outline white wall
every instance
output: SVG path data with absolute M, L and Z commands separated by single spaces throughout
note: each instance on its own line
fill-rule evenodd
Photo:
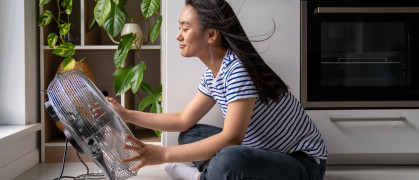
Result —
M 36 13 L 37 6 L 35 0 L 15 0 L 11 1 L 3 0 L 0 3 L 0 22 L 1 26 L 0 31 L 0 124 L 27 124 L 37 122 L 38 113 L 37 106 L 37 99 L 39 92 L 37 86 L 38 82 L 37 63 L 38 65 L 36 35 L 36 23 L 37 22 Z
M 300 84 L 300 69 L 299 64 L 300 60 L 299 47 L 299 25 L 300 19 L 299 0 L 228 0 L 236 12 L 246 32 L 250 38 L 256 40 L 258 35 L 269 33 L 273 26 L 271 19 L 275 21 L 277 27 L 274 36 L 265 42 L 254 43 L 255 46 L 265 60 L 290 87 L 292 92 L 299 98 Z M 165 112 L 180 112 L 187 104 L 197 92 L 198 83 L 205 67 L 198 58 L 185 58 L 180 55 L 178 46 L 178 42 L 175 38 L 178 32 L 178 23 L 180 14 L 184 6 L 184 0 L 171 0 L 166 2 L 166 12 L 164 24 L 166 32 L 161 33 L 167 36 L 162 38 L 166 45 L 163 50 L 162 68 L 163 74 L 162 80 L 164 89 L 164 100 L 163 105 Z M 223 121 L 219 107 L 215 106 L 212 111 L 199 122 L 218 126 L 222 127 Z M 167 133 L 163 145 L 167 146 L 176 145 L 178 133 Z
M 5 124 L 17 124 L 21 125 L 39 122 L 38 118 L 39 110 L 38 100 L 39 94 L 38 86 L 39 82 L 38 70 L 37 37 L 38 36 L 36 24 L 37 20 L 37 1 L 33 0 L 0 0 L 0 103 L 0 125 Z M 3 139 L 0 142 L 0 169 L 1 179 L 12 179 L 33 166 L 38 163 L 40 159 L 39 141 L 39 132 L 31 132 L 33 133 L 23 135 L 18 139 L 7 141 Z

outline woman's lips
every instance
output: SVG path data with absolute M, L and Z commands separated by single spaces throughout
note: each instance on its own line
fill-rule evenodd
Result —
M 182 49 L 187 45 L 185 45 L 179 44 L 179 48 Z

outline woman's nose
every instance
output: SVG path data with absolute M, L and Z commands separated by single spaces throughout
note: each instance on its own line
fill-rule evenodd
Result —
M 180 41 L 182 40 L 181 32 L 180 30 L 176 37 L 177 40 Z

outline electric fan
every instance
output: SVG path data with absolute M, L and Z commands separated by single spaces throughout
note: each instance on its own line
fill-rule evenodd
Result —
M 125 138 L 126 134 L 132 134 L 120 117 L 105 98 L 99 90 L 84 74 L 77 70 L 72 70 L 56 75 L 49 85 L 47 91 L 48 97 L 43 105 L 54 121 L 61 121 L 65 127 L 64 134 L 75 149 L 81 153 L 86 153 L 96 164 L 103 172 L 107 179 L 112 180 L 126 179 L 132 176 L 136 175 L 137 171 L 128 170 L 139 164 L 139 162 L 127 163 L 121 163 L 121 159 L 129 158 L 137 154 L 136 152 L 123 149 L 122 144 L 132 144 L 129 140 Z M 98 114 L 92 113 L 94 109 L 99 111 Z

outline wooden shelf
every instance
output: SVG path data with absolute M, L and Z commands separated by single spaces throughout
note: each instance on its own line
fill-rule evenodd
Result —
M 152 144 L 160 144 L 161 142 L 159 137 L 155 134 L 153 130 L 147 129 L 137 129 L 133 131 L 132 132 L 136 138 L 140 139 L 142 142 Z M 58 135 L 46 142 L 45 141 L 45 146 L 65 146 L 65 139 L 64 134 L 60 133 L 62 134 Z M 71 144 L 68 144 L 68 146 L 71 146 Z
M 85 45 L 83 46 L 75 46 L 75 49 L 78 50 L 115 50 L 119 47 L 116 45 Z M 141 48 L 141 50 L 160 50 L 161 48 L 161 46 L 159 45 L 143 45 Z M 43 49 L 46 50 L 53 50 L 47 46 L 43 46 Z M 136 50 L 136 48 L 134 47 L 130 48 L 133 50 Z
M 73 11 L 69 18 L 70 22 L 75 25 L 69 30 L 72 34 L 76 52 L 73 57 L 76 61 L 85 58 L 91 69 L 96 85 L 100 91 L 107 91 L 110 97 L 115 97 L 113 90 L 113 86 L 115 66 L 113 62 L 113 56 L 118 46 L 111 41 L 109 37 L 103 29 L 97 26 L 87 33 L 87 29 L 93 18 L 93 12 L 95 1 L 87 0 L 82 0 L 78 1 L 73 1 Z M 159 36 L 153 44 L 149 43 L 142 46 L 139 58 L 135 47 L 132 47 L 128 54 L 124 65 L 127 66 L 138 64 L 141 60 L 147 64 L 147 69 L 144 73 L 144 81 L 155 87 L 161 84 L 161 65 L 160 63 L 162 43 Z M 41 142 L 41 154 L 42 162 L 61 162 L 65 144 L 65 136 L 58 129 L 44 108 L 41 102 L 41 121 L 42 125 Z M 57 24 L 51 20 L 51 24 L 40 29 L 40 70 L 41 68 L 40 77 L 41 79 L 40 90 L 46 90 L 50 82 L 54 78 L 59 65 L 63 58 L 52 53 L 53 49 L 48 47 L 46 38 L 50 33 L 54 32 L 58 34 Z M 162 140 L 154 134 L 153 130 L 137 127 L 133 125 L 128 126 L 136 137 L 147 144 L 162 145 Z M 130 92 L 124 94 L 116 97 L 117 101 L 121 103 L 126 109 L 137 109 L 140 101 L 138 97 Z M 139 7 L 142 1 L 128 1 L 125 7 L 130 15 L 141 15 Z M 68 144 L 67 160 L 70 162 L 78 162 L 75 149 Z M 56 2 L 52 2 L 40 8 L 40 13 L 44 9 L 50 10 L 53 14 L 57 13 L 56 6 Z M 145 21 L 135 21 L 145 28 L 146 26 Z M 91 161 L 86 155 L 83 155 L 83 160 Z M 47 95 L 41 95 L 41 101 L 47 98 Z M 147 95 L 143 92 L 139 92 L 142 97 Z M 154 18 L 151 18 L 151 24 L 154 24 Z M 143 33 L 148 32 L 143 28 Z M 119 36 L 114 39 L 120 40 Z

